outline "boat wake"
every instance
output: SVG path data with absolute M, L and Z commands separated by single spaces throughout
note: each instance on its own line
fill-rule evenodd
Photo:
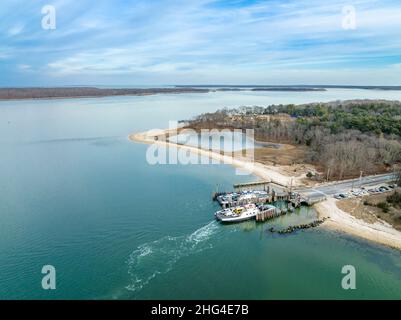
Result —
M 213 221 L 202 227 L 191 234 L 186 236 L 173 237 L 167 236 L 155 241 L 141 245 L 134 251 L 131 254 L 128 260 L 128 272 L 131 278 L 131 284 L 126 287 L 130 291 L 136 292 L 140 290 L 156 277 L 157 275 L 169 272 L 180 259 L 189 255 L 213 248 L 212 244 L 209 240 L 220 229 L 217 221 Z

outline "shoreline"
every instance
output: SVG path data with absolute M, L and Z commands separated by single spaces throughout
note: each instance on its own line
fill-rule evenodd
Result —
M 381 220 L 377 222 L 371 223 L 366 222 L 360 219 L 358 219 L 338 208 L 336 204 L 338 200 L 330 198 L 322 202 L 318 203 L 313 206 L 316 210 L 320 218 L 321 217 L 327 217 L 331 218 L 325 222 L 324 226 L 333 230 L 340 231 L 370 241 L 396 249 L 401 250 L 401 232 L 392 227 L 391 225 Z
M 238 169 L 246 171 L 248 175 L 253 175 L 260 179 L 280 184 L 284 186 L 288 186 L 292 183 L 293 186 L 301 186 L 302 184 L 301 180 L 304 176 L 288 176 L 278 171 L 277 167 L 269 166 L 252 161 L 246 157 L 240 156 L 234 152 L 234 157 L 214 151 L 207 150 L 192 146 L 179 144 L 170 141 L 160 140 L 155 140 L 155 137 L 165 136 L 170 133 L 178 134 L 178 129 L 167 129 L 165 130 L 152 130 L 140 133 L 130 134 L 128 138 L 132 141 L 147 144 L 157 144 L 164 147 L 172 147 L 178 149 L 186 150 L 197 155 L 207 157 L 210 159 L 218 161 L 222 164 L 231 165 Z
M 210 91 L 205 89 L 187 88 L 122 88 L 116 89 L 108 88 L 86 87 L 66 87 L 64 88 L 58 87 L 50 88 L 0 88 L 0 101 L 12 101 L 35 100 L 46 100 L 69 99 L 99 98 L 125 96 L 149 96 L 161 94 L 178 94 L 209 93 Z
M 78 86 L 56 87 L 0 87 L 0 101 L 46 100 L 69 99 L 99 98 L 119 96 L 149 96 L 161 94 L 179 94 L 227 92 L 319 92 L 323 92 L 332 89 L 367 90 L 396 91 L 401 91 L 401 86 L 365 86 L 313 85 L 285 85 L 281 86 L 273 85 L 267 85 L 243 86 L 235 85 L 231 86 L 223 85 L 212 85 L 208 86 L 204 85 L 174 85 L 176 86 L 158 87 L 151 88 L 137 87 L 104 88 L 93 86 Z
M 319 218 L 329 217 L 323 225 L 332 230 L 339 231 L 379 244 L 396 249 L 401 250 L 401 233 L 395 229 L 389 224 L 383 221 L 377 222 L 371 224 L 356 218 L 338 208 L 336 204 L 337 200 L 332 197 L 322 202 L 316 204 L 312 207 L 317 211 Z M 192 146 L 177 144 L 173 142 L 162 140 L 155 140 L 156 137 L 165 136 L 170 133 L 177 134 L 179 129 L 172 129 L 168 130 L 152 130 L 141 133 L 130 134 L 128 138 L 132 141 L 147 144 L 157 144 L 164 147 L 171 147 L 186 150 L 195 154 L 219 161 L 223 164 L 228 164 L 240 169 L 245 170 L 260 179 L 278 183 L 288 186 L 293 180 L 293 186 L 301 185 L 301 177 L 297 177 L 285 175 L 270 167 L 256 162 L 252 162 L 244 157 L 234 157 L 203 149 Z
M 157 95 L 159 93 L 155 93 L 153 94 L 137 94 L 115 95 L 110 95 L 98 96 L 94 95 L 90 96 L 84 96 L 86 95 L 81 96 L 49 97 L 43 97 L 21 98 L 0 98 L 0 102 L 13 101 L 30 101 L 28 100 L 37 101 L 35 100 L 42 101 L 61 100 L 82 99 L 96 99 L 114 97 L 136 97 L 136 96 L 140 97 L 145 96 Z

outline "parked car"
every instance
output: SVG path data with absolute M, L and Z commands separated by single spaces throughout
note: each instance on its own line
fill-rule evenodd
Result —
M 336 199 L 341 199 L 339 200 L 347 198 L 344 194 L 337 194 L 334 196 Z

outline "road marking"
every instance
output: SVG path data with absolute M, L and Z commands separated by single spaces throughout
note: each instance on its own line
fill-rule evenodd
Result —
M 315 189 L 310 189 L 325 196 L 327 196 L 329 195 L 319 190 Z
M 338 193 L 346 193 L 348 189 L 350 189 L 353 184 L 356 189 L 360 181 L 359 179 L 352 179 L 352 180 L 336 182 L 332 184 L 331 183 L 325 184 L 320 185 L 319 187 L 326 188 L 328 193 L 322 191 L 314 188 L 310 188 L 296 189 L 296 192 L 303 195 L 305 197 L 314 197 L 313 192 L 326 196 L 332 196 Z M 361 183 L 358 187 L 366 187 L 388 182 L 393 180 L 393 176 L 390 174 L 385 175 L 369 176 L 363 177 Z

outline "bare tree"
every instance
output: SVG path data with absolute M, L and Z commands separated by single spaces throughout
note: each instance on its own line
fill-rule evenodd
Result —
M 395 176 L 397 185 L 400 186 L 401 186 L 401 167 L 399 167 L 395 172 Z

